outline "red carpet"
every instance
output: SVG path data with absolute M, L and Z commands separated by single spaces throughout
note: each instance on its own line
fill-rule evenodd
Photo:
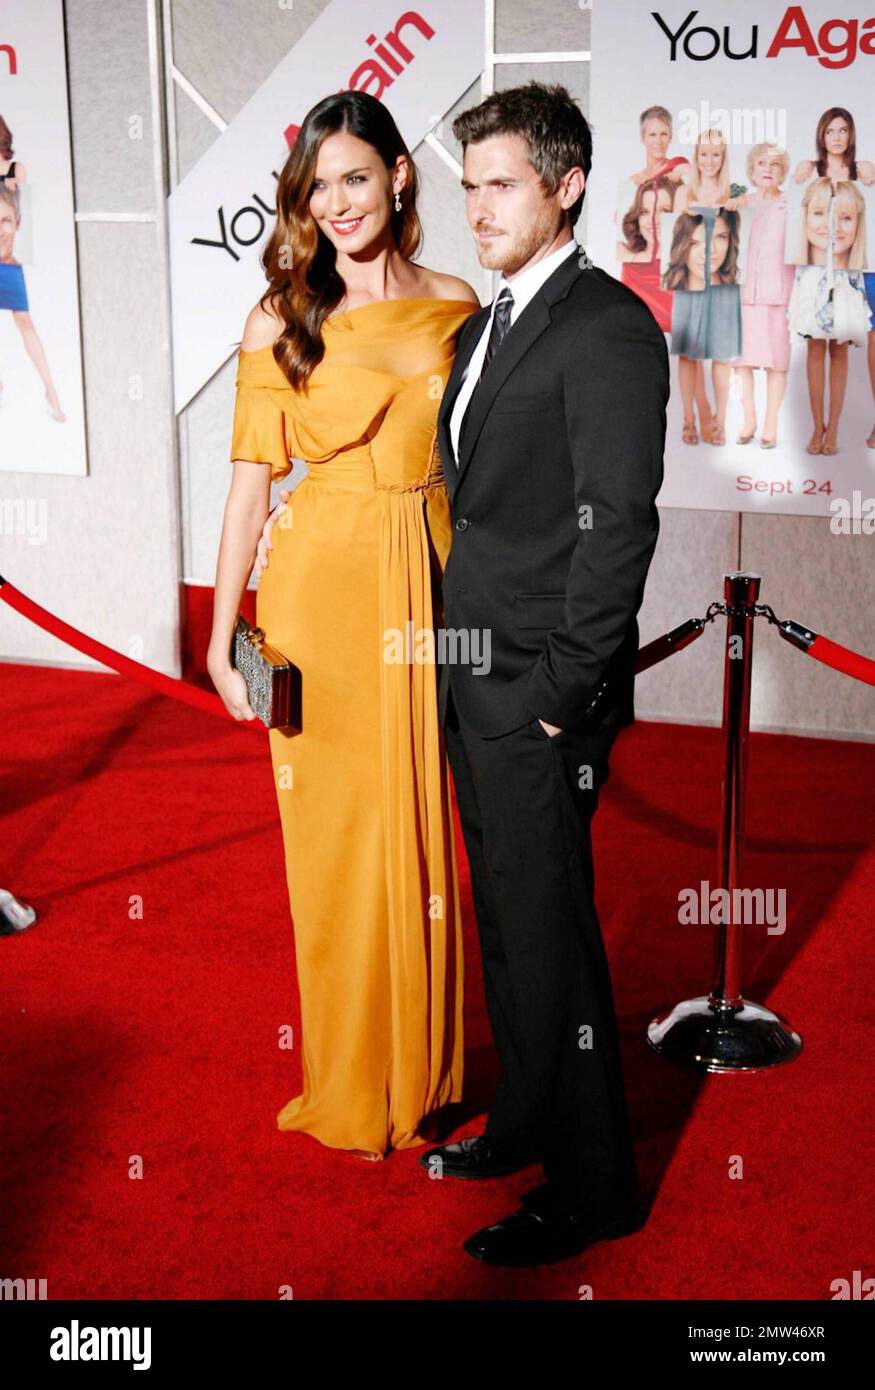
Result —
M 654 1056 L 643 1038 L 648 1019 L 683 997 L 708 992 L 714 929 L 677 925 L 677 892 L 714 878 L 720 759 L 719 730 L 641 723 L 620 735 L 595 828 L 598 902 L 617 994 L 638 1163 L 654 1207 L 644 1231 L 550 1268 L 517 1272 L 480 1267 L 459 1248 L 464 1236 L 515 1208 L 515 1197 L 539 1181 L 539 1169 L 484 1183 L 430 1182 L 410 1150 L 373 1166 L 275 1126 L 276 1111 L 298 1090 L 299 1058 L 276 1045 L 283 1024 L 299 1029 L 290 926 L 267 742 L 108 675 L 0 665 L 3 828 L 0 883 L 35 904 L 42 920 L 20 937 L 1 939 L 0 1276 L 46 1277 L 49 1298 L 277 1299 L 286 1285 L 297 1299 L 579 1298 L 585 1284 L 597 1299 L 828 1299 L 833 1279 L 871 1275 L 875 1228 L 869 1161 L 875 1139 L 871 1086 L 875 745 L 756 735 L 751 740 L 747 859 L 749 884 L 786 889 L 788 925 L 783 937 L 747 928 L 745 994 L 782 1012 L 804 1036 L 805 1050 L 794 1064 L 756 1075 L 696 1077 Z M 496 1065 L 484 1010 L 474 923 L 467 910 L 467 1103 L 459 1109 L 459 1134 L 480 1132 Z

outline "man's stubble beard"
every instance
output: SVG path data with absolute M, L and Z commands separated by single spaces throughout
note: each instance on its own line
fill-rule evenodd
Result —
M 483 258 L 482 251 L 488 254 L 493 249 L 488 245 L 484 248 L 478 244 L 478 253 L 481 265 L 487 269 L 500 271 L 506 276 L 514 274 L 531 259 L 541 246 L 553 240 L 558 230 L 555 226 L 549 210 L 545 209 L 543 215 L 529 228 L 527 232 L 501 253 L 502 259 L 498 261 Z

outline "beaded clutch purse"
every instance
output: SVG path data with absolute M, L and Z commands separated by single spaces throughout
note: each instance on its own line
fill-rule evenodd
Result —
M 290 721 L 290 704 L 292 673 L 292 665 L 279 651 L 265 642 L 262 628 L 252 627 L 241 614 L 237 620 L 232 642 L 231 658 L 233 666 L 241 672 L 246 683 L 249 701 L 254 713 L 268 729 L 288 726 Z

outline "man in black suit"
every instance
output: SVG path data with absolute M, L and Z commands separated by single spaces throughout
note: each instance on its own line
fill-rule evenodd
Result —
M 440 673 L 440 710 L 470 866 L 489 1013 L 502 1070 L 483 1136 L 430 1149 L 419 1161 L 447 1176 L 488 1178 L 542 1161 L 546 1182 L 525 1197 L 520 1210 L 468 1238 L 464 1249 L 489 1264 L 524 1265 L 561 1259 L 640 1225 L 638 1180 L 628 1124 L 618 1033 L 609 969 L 595 907 L 590 827 L 617 730 L 632 723 L 638 612 L 656 540 L 670 371 L 664 337 L 647 307 L 632 291 L 588 261 L 573 236 L 591 163 L 591 136 L 586 120 L 566 89 L 533 83 L 494 94 L 453 122 L 463 149 L 467 213 L 483 266 L 503 272 L 494 303 L 471 315 L 462 329 L 439 415 L 439 447 L 453 512 L 453 540 L 442 586 L 446 632 L 490 633 L 489 670 L 447 661 Z

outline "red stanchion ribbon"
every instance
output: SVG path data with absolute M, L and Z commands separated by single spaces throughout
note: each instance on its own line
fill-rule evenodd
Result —
M 218 695 L 199 689 L 188 682 L 176 679 L 129 658 L 74 628 L 31 600 L 0 574 L 0 599 L 42 628 L 71 646 L 123 675 L 132 677 L 158 693 L 183 702 L 203 711 L 220 716 L 236 724 L 264 731 L 264 726 L 260 720 L 236 720 L 226 709 Z
M 34 623 L 71 646 L 123 675 L 132 677 L 159 693 L 246 726 L 260 729 L 264 727 L 259 720 L 234 720 L 218 696 L 201 690 L 187 682 L 160 673 L 120 653 L 74 628 L 27 597 L 0 574 L 0 598 Z M 639 650 L 635 670 L 641 672 L 687 646 L 701 635 L 705 625 L 702 619 L 691 619 Z
M 701 636 L 705 626 L 704 619 L 690 619 L 673 630 L 639 649 L 635 666 L 636 673 L 640 673 L 684 648 Z
M 791 620 L 785 620 L 776 624 L 781 637 L 800 650 L 829 667 L 860 681 L 875 686 L 875 661 L 837 643 Z
M 0 574 L 0 598 L 34 623 L 71 646 L 121 674 L 136 679 L 158 693 L 244 726 L 259 729 L 264 727 L 259 720 L 235 720 L 218 696 L 149 668 L 79 631 L 33 601 Z M 875 662 L 790 620 L 781 622 L 771 617 L 782 638 L 828 666 L 861 681 L 875 685 Z M 702 635 L 707 620 L 691 619 L 638 650 L 635 667 L 636 673 L 640 673 L 688 646 Z
M 807 653 L 817 660 L 853 678 L 875 686 L 875 661 L 818 634 Z

